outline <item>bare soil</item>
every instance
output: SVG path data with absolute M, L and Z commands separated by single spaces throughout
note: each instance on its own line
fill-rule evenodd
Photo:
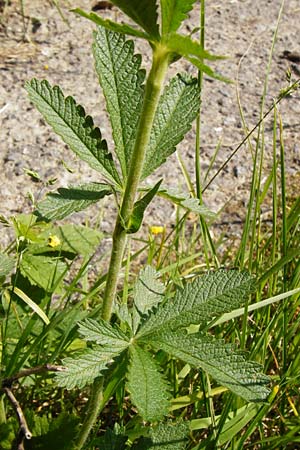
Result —
M 25 17 L 23 21 L 19 0 L 9 2 L 0 2 L 1 13 L 0 36 L 0 213 L 6 217 L 22 212 L 32 211 L 32 197 L 37 201 L 43 197 L 48 189 L 45 185 L 49 180 L 58 179 L 51 189 L 80 182 L 97 181 L 98 174 L 77 159 L 58 137 L 54 134 L 29 101 L 23 86 L 25 81 L 32 78 L 47 79 L 52 84 L 59 84 L 65 94 L 74 95 L 78 103 L 82 104 L 95 121 L 108 141 L 109 147 L 113 148 L 104 102 L 94 70 L 91 49 L 93 24 L 69 11 L 70 7 L 80 7 L 88 11 L 97 3 L 85 0 L 59 1 L 64 20 L 51 1 L 24 0 Z M 230 57 L 217 64 L 218 71 L 236 82 L 228 84 L 206 78 L 204 83 L 201 121 L 202 167 L 204 175 L 218 144 L 220 148 L 210 176 L 217 170 L 245 136 L 237 99 L 238 90 L 247 128 L 251 129 L 259 119 L 259 112 L 269 54 L 281 4 L 281 0 L 230 0 L 206 3 L 206 46 L 211 52 Z M 244 145 L 222 173 L 205 192 L 204 201 L 214 211 L 222 210 L 216 222 L 216 230 L 231 234 L 238 234 L 245 212 L 251 178 L 252 158 L 249 145 Z M 300 77 L 300 0 L 286 0 L 279 26 L 270 73 L 265 110 L 269 107 L 282 88 L 286 86 L 286 72 L 290 68 L 294 79 Z M 279 107 L 283 122 L 287 173 L 292 181 L 300 172 L 300 94 L 296 93 L 282 102 Z M 175 154 L 148 180 L 150 184 L 163 175 L 165 185 L 187 190 L 176 156 Z M 150 209 L 146 218 L 146 225 L 161 224 L 171 226 L 175 219 L 173 206 L 157 200 Z M 91 209 L 86 215 L 94 224 L 99 219 L 101 229 L 110 233 L 115 213 L 109 199 L 103 201 L 101 209 Z M 195 130 L 192 130 L 178 149 L 193 179 L 194 149 Z M 265 177 L 272 158 L 272 117 L 265 124 Z M 199 6 L 197 1 L 196 6 L 186 23 L 183 31 L 189 32 L 199 25 Z M 196 72 L 185 61 L 181 60 L 172 67 L 172 72 L 183 71 Z M 103 16 L 119 20 L 123 20 L 116 8 L 100 10 Z M 149 51 L 144 43 L 137 42 L 137 51 L 145 52 L 144 64 L 147 69 L 149 62 Z M 33 182 L 23 169 L 29 169 L 38 172 L 43 182 Z M 74 220 L 84 222 L 86 214 L 76 215 Z M 5 232 L 2 228 L 0 241 L 5 242 Z

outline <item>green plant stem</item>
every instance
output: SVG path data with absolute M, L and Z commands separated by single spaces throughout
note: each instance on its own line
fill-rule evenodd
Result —
M 113 235 L 113 242 L 110 263 L 106 282 L 106 286 L 104 294 L 101 318 L 107 321 L 110 320 L 117 288 L 118 279 L 121 268 L 126 242 L 126 228 L 132 213 L 140 180 L 142 173 L 145 156 L 156 111 L 166 75 L 169 61 L 168 54 L 164 46 L 158 44 L 153 51 L 153 55 L 152 66 L 146 83 L 143 107 L 140 119 L 134 148 L 125 189 L 120 210 L 117 218 Z M 87 413 L 76 442 L 76 450 L 82 449 L 97 418 L 103 395 L 103 377 L 95 380 L 91 392 Z

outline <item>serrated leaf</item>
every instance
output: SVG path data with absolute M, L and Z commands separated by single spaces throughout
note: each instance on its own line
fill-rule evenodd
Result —
M 97 321 L 91 319 L 87 319 L 84 321 L 79 323 L 79 332 L 83 338 L 87 341 L 93 341 L 99 344 L 122 348 L 122 347 L 126 348 L 129 343 L 129 339 L 116 324 L 112 325 L 108 322 L 101 319 Z
M 231 391 L 249 401 L 265 401 L 270 392 L 267 386 L 270 382 L 269 378 L 260 372 L 261 366 L 255 362 L 247 361 L 242 353 L 236 349 L 234 345 L 230 344 L 226 344 L 221 340 L 206 334 L 197 333 L 188 335 L 180 330 L 173 332 L 169 330 L 161 332 L 159 335 L 148 336 L 147 342 L 155 347 L 163 350 L 169 354 L 195 367 L 200 367 L 208 373 L 222 385 L 228 387 Z
M 103 90 L 106 100 L 107 109 L 110 117 L 115 145 L 115 150 L 119 160 L 124 178 L 126 177 L 134 145 L 144 94 L 143 84 L 145 77 L 145 71 L 140 69 L 141 61 L 141 55 L 134 55 L 134 45 L 132 41 L 125 41 L 125 37 L 121 34 L 109 31 L 100 26 L 95 34 L 95 41 L 93 48 L 96 70 L 98 74 L 100 84 Z
M 62 387 L 69 389 L 72 389 L 76 387 L 81 388 L 93 382 L 107 367 L 110 362 L 112 362 L 113 358 L 119 354 L 124 349 L 119 347 L 114 349 L 102 347 L 99 347 L 85 350 L 81 355 L 75 358 L 66 358 L 63 360 L 63 364 L 66 369 L 64 371 L 56 373 L 57 384 Z
M 109 180 L 110 182 L 120 184 L 120 179 L 111 155 L 107 149 L 107 143 L 102 138 L 99 128 L 95 127 L 92 118 L 86 115 L 82 106 L 76 104 L 75 100 L 71 97 L 64 97 L 62 90 L 57 86 L 52 87 L 46 80 L 40 81 L 33 79 L 29 82 L 26 82 L 25 87 L 32 101 L 48 123 L 53 129 L 69 146 L 76 155 Z
M 172 32 L 176 32 L 179 27 L 183 21 L 187 18 L 187 13 L 192 10 L 194 4 L 196 0 L 160 0 L 161 7 L 162 23 L 162 37 Z
M 156 0 L 111 0 L 111 4 L 112 3 L 117 6 L 129 17 L 137 24 L 141 26 L 152 38 L 157 39 L 159 38 L 159 31 L 157 21 L 157 7 Z
M 8 275 L 12 270 L 14 267 L 15 263 L 15 259 L 5 254 L 1 253 L 0 254 L 0 277 L 4 277 Z
M 28 252 L 24 253 L 20 263 L 20 270 L 23 276 L 29 279 L 31 284 L 39 286 L 45 290 L 51 292 L 56 289 L 63 276 L 66 272 L 68 268 L 67 264 L 60 259 L 46 256 L 42 255 L 33 255 Z
M 150 429 L 149 433 L 149 437 L 144 437 L 139 440 L 139 442 L 132 447 L 132 450 L 185 450 L 187 445 L 187 441 L 189 432 L 189 427 L 188 423 L 184 422 L 175 423 L 169 422 L 165 423 L 161 423 L 154 427 Z
M 160 332 L 164 329 L 174 329 L 186 327 L 192 324 L 200 324 L 200 330 L 206 327 L 209 321 L 240 306 L 251 292 L 253 292 L 255 285 L 253 278 L 246 272 L 241 272 L 234 270 L 228 270 L 221 269 L 217 271 L 209 273 L 196 279 L 191 283 L 187 283 L 184 289 L 178 289 L 173 299 L 168 300 L 165 304 L 159 305 L 156 311 L 149 316 L 138 332 L 138 336 L 143 336 L 150 333 Z
M 177 74 L 165 89 L 159 101 L 151 132 L 149 145 L 146 154 L 142 177 L 145 178 L 153 172 L 158 167 L 176 150 L 176 146 L 184 137 L 191 127 L 194 120 L 199 110 L 200 103 L 199 90 L 196 79 L 183 74 Z
M 115 426 L 114 430 L 107 429 L 104 435 L 98 438 L 97 438 L 93 441 L 93 445 L 95 445 L 101 449 L 102 450 L 124 450 L 126 447 L 126 442 L 129 438 L 123 434 L 122 435 L 122 430 L 117 430 L 119 429 Z
M 150 354 L 137 346 L 130 346 L 130 352 L 131 358 L 127 376 L 128 380 L 127 387 L 131 395 L 131 399 L 133 403 L 137 408 L 142 418 L 147 421 L 156 421 L 160 420 L 168 413 L 169 403 L 168 385 L 160 372 L 157 364 Z
M 112 21 L 108 19 L 104 19 L 100 16 L 94 13 L 87 13 L 79 8 L 77 8 L 71 11 L 78 14 L 81 16 L 90 20 L 99 26 L 101 26 L 111 31 L 140 38 L 147 40 L 149 39 L 149 35 L 124 23 L 120 24 Z
M 169 200 L 178 205 L 190 211 L 201 215 L 209 219 L 214 219 L 216 216 L 216 214 L 210 210 L 204 205 L 199 203 L 199 199 L 189 196 L 189 194 L 180 192 L 174 189 L 161 188 L 158 193 L 158 195 Z
M 218 60 L 220 59 L 224 59 L 224 56 L 214 55 L 203 49 L 202 45 L 197 41 L 192 39 L 188 36 L 184 36 L 176 33 L 172 33 L 168 38 L 167 43 L 169 49 L 175 53 L 177 53 L 183 56 L 188 57 L 194 56 L 200 60 L 206 59 L 212 61 Z
M 163 295 L 165 287 L 159 280 L 159 273 L 155 271 L 155 269 L 150 266 L 146 266 L 140 273 L 137 281 L 135 285 L 133 294 L 134 298 L 134 303 L 140 314 L 145 315 L 162 301 L 164 297 Z
M 125 231 L 129 234 L 132 233 L 136 233 L 140 228 L 142 224 L 145 211 L 148 205 L 149 205 L 156 194 L 161 184 L 162 180 L 160 180 L 157 184 L 146 193 L 141 199 L 137 201 L 134 205 L 133 211 L 128 224 Z
M 59 188 L 57 193 L 48 193 L 46 199 L 40 202 L 37 207 L 37 214 L 48 220 L 61 220 L 69 215 L 80 211 L 97 202 L 105 196 L 111 194 L 112 190 L 109 185 L 101 183 L 89 183 L 81 185 L 67 188 Z

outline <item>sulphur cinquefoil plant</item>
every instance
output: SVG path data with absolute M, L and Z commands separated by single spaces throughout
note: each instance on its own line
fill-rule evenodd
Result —
M 117 203 L 117 213 L 110 259 L 100 316 L 87 319 L 79 323 L 79 333 L 88 346 L 76 357 L 63 360 L 64 369 L 56 375 L 59 386 L 69 389 L 91 385 L 88 408 L 79 432 L 74 438 L 74 448 L 93 447 L 123 449 L 128 445 L 126 434 L 117 426 L 92 442 L 88 442 L 90 433 L 100 414 L 120 386 L 130 395 L 130 400 L 138 416 L 149 426 L 135 444 L 133 448 L 186 448 L 185 440 L 189 431 L 186 423 L 173 424 L 170 415 L 171 386 L 161 364 L 164 355 L 207 373 L 222 386 L 249 402 L 263 402 L 268 396 L 268 378 L 261 373 L 258 364 L 249 361 L 235 346 L 213 336 L 207 332 L 219 317 L 243 305 L 255 288 L 254 279 L 246 272 L 219 270 L 197 278 L 175 291 L 165 288 L 154 269 L 147 267 L 141 271 L 132 293 L 130 304 L 117 304 L 116 293 L 128 234 L 136 233 L 140 229 L 145 210 L 155 195 L 162 195 L 199 214 L 210 215 L 206 207 L 185 194 L 176 196 L 158 183 L 147 188 L 143 183 L 173 152 L 190 128 L 199 111 L 199 80 L 181 72 L 166 83 L 169 65 L 183 57 L 201 71 L 212 77 L 223 79 L 204 62 L 219 59 L 203 49 L 201 45 L 190 37 L 181 34 L 177 31 L 195 2 L 191 0 L 157 0 L 112 0 L 113 4 L 119 7 L 132 21 L 120 24 L 80 10 L 75 11 L 96 23 L 98 27 L 94 35 L 93 51 L 99 82 L 105 97 L 115 145 L 113 151 L 109 150 L 100 130 L 72 97 L 65 97 L 60 87 L 34 79 L 25 84 L 29 96 L 48 123 L 78 157 L 95 169 L 100 178 L 91 183 L 59 189 L 57 193 L 51 193 L 39 204 L 37 213 L 48 220 L 57 220 L 81 210 L 111 194 Z M 134 43 L 124 35 L 149 41 L 152 52 L 152 63 L 148 75 L 141 67 L 141 56 L 134 53 Z

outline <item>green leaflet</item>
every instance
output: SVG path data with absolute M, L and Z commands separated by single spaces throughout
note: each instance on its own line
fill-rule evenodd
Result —
M 194 4 L 196 0 L 160 0 L 161 7 L 162 25 L 162 37 L 172 32 L 176 32 L 179 27 L 183 21 L 187 18 L 187 13 L 192 10 Z
M 67 264 L 60 259 L 46 256 L 42 255 L 33 255 L 29 252 L 25 252 L 21 260 L 20 266 L 20 270 L 23 276 L 28 278 L 31 284 L 39 286 L 48 292 L 53 292 L 53 290 L 56 290 L 65 273 L 67 272 L 68 268 Z
M 159 306 L 155 312 L 151 314 L 138 331 L 138 336 L 144 336 L 155 332 L 160 333 L 165 329 L 176 329 L 186 327 L 192 324 L 200 324 L 200 330 L 206 327 L 211 320 L 242 305 L 246 297 L 253 291 L 255 286 L 253 278 L 246 272 L 239 272 L 235 270 L 226 270 L 222 269 L 215 272 L 211 272 L 194 280 L 193 282 L 189 283 L 181 290 L 177 290 L 174 298 Z
M 140 69 L 141 61 L 141 55 L 134 55 L 134 45 L 132 41 L 125 41 L 125 37 L 121 34 L 109 31 L 100 26 L 94 36 L 94 43 L 93 48 L 96 70 L 98 74 L 100 84 L 103 90 L 106 100 L 107 109 L 110 117 L 115 145 L 115 151 L 119 159 L 124 179 L 126 177 L 135 141 L 136 133 L 142 105 L 144 90 L 143 84 L 145 77 L 145 71 Z
M 150 353 L 145 351 L 137 346 L 132 345 L 130 348 L 130 353 L 131 357 L 127 377 L 128 380 L 127 387 L 131 395 L 131 400 L 137 408 L 144 421 L 156 421 L 160 420 L 168 413 L 169 403 L 168 385 L 167 383 L 159 371 L 158 365 Z
M 92 444 L 93 444 L 94 447 L 95 445 L 102 450 L 124 450 L 129 447 L 126 446 L 126 442 L 129 438 L 127 436 L 123 434 L 122 429 L 117 429 L 119 428 L 116 423 L 113 430 L 107 429 L 104 435 L 100 437 L 93 440 Z
M 167 45 L 171 52 L 177 53 L 183 56 L 194 56 L 200 60 L 198 61 L 205 59 L 213 61 L 221 59 L 224 59 L 224 56 L 212 55 L 208 51 L 204 50 L 202 46 L 196 41 L 192 39 L 188 36 L 184 36 L 176 33 L 172 33 L 169 37 L 168 35 Z
M 145 315 L 152 309 L 158 305 L 164 298 L 163 294 L 166 287 L 158 280 L 159 274 L 155 269 L 147 265 L 140 273 L 137 281 L 135 285 L 133 294 L 134 298 L 134 303 L 140 314 Z
M 98 171 L 113 184 L 120 184 L 120 179 L 111 154 L 108 152 L 106 140 L 102 140 L 100 129 L 94 126 L 92 118 L 86 115 L 82 106 L 76 104 L 75 100 L 71 97 L 64 97 L 63 93 L 58 86 L 51 87 L 46 80 L 40 81 L 34 79 L 24 84 L 31 101 L 32 101 L 48 123 L 53 129 L 69 146 L 76 155 L 84 161 L 88 163 L 92 168 Z
M 165 89 L 160 99 L 158 107 L 155 116 L 153 127 L 151 131 L 150 140 L 145 159 L 142 178 L 146 178 L 149 175 L 158 167 L 176 150 L 176 145 L 182 140 L 189 129 L 199 110 L 200 102 L 199 96 L 200 94 L 196 79 L 183 74 L 177 74 Z
M 158 195 L 188 210 L 196 213 L 202 215 L 208 219 L 212 219 L 216 218 L 216 214 L 210 210 L 204 205 L 199 203 L 199 199 L 190 196 L 189 194 L 180 192 L 175 189 L 168 189 L 163 187 L 158 191 Z
M 228 387 L 231 391 L 249 401 L 265 401 L 270 392 L 266 385 L 269 384 L 269 378 L 260 372 L 261 366 L 251 361 L 246 361 L 242 353 L 238 351 L 232 344 L 225 344 L 223 340 L 218 340 L 209 335 L 199 333 L 187 335 L 182 330 L 176 331 L 165 330 L 158 335 L 147 336 L 147 343 L 154 346 L 157 349 L 161 349 L 173 356 L 183 361 L 196 367 L 200 367 L 208 373 L 222 385 Z
M 145 437 L 141 438 L 137 444 L 132 446 L 132 450 L 185 450 L 189 433 L 189 424 L 186 422 L 167 422 L 165 423 L 160 423 L 156 426 L 152 427 L 148 427 L 147 432 L 148 430 L 149 437 Z
M 113 347 L 120 347 L 124 346 L 125 349 L 129 342 L 128 338 L 117 325 L 111 325 L 110 323 L 100 319 L 96 321 L 92 319 L 87 319 L 84 321 L 79 323 L 79 332 L 85 341 L 92 341 L 101 345 L 105 345 Z
M 159 38 L 159 31 L 157 21 L 157 9 L 156 0 L 111 0 L 111 4 L 112 3 L 117 6 L 128 16 L 137 24 L 141 26 L 150 36 L 156 40 L 160 39 Z
M 4 277 L 10 273 L 14 267 L 15 263 L 15 259 L 6 255 L 7 254 L 0 253 L 0 277 Z
M 59 188 L 57 193 L 51 193 L 47 194 L 46 199 L 40 202 L 37 207 L 37 214 L 48 220 L 61 220 L 69 215 L 80 211 L 97 202 L 105 196 L 112 194 L 112 189 L 109 185 L 101 183 L 90 183 L 68 188 Z

